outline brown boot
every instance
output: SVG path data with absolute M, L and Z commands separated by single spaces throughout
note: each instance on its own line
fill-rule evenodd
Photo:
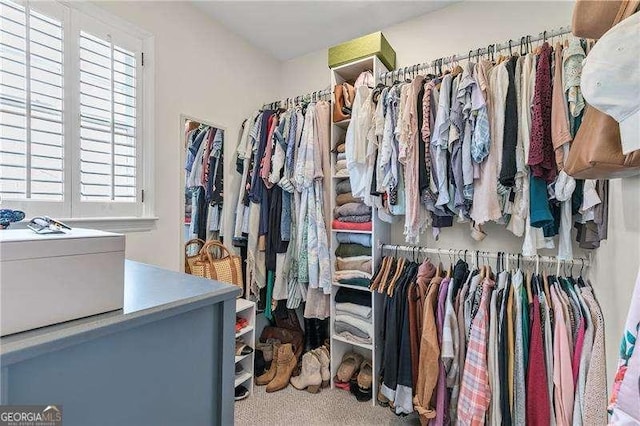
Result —
M 293 370 L 297 363 L 291 344 L 282 344 L 278 350 L 277 359 L 275 354 L 273 363 L 277 363 L 277 371 L 274 378 L 268 384 L 266 388 L 266 392 L 274 392 L 286 388 L 288 384 Z
M 281 345 L 278 343 L 273 343 L 273 358 L 269 370 L 260 376 L 256 377 L 256 385 L 262 386 L 263 385 L 267 385 L 276 376 L 278 360 L 278 355 L 279 349 Z

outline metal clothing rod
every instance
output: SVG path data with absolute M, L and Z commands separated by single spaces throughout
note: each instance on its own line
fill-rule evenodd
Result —
M 309 99 L 313 101 L 321 100 L 323 97 L 331 95 L 332 93 L 331 89 L 324 89 L 326 90 L 315 91 L 304 95 L 300 95 L 293 97 L 289 97 L 282 100 L 274 101 L 270 103 L 264 104 L 263 108 L 281 106 L 284 104 L 286 106 L 295 105 L 304 100 Z
M 415 246 L 394 245 L 386 244 L 381 244 L 379 249 L 391 252 L 398 251 L 408 253 L 429 253 L 441 255 L 458 256 L 464 256 L 466 260 L 467 253 L 476 257 L 487 259 L 497 259 L 499 252 L 492 252 L 473 250 L 431 248 Z M 589 253 L 589 258 L 575 258 L 572 260 L 561 260 L 555 257 L 547 256 L 525 256 L 521 254 L 500 252 L 501 255 L 514 260 L 530 261 L 557 264 L 568 264 L 589 267 L 591 262 L 591 256 Z
M 556 30 L 546 30 L 542 32 L 537 36 L 532 36 L 528 35 L 516 40 L 511 40 L 501 43 L 491 44 L 485 48 L 474 49 L 464 52 L 446 57 L 436 59 L 432 61 L 413 65 L 386 72 L 381 72 L 378 77 L 382 80 L 388 77 L 399 76 L 400 74 L 413 73 L 438 65 L 442 65 L 457 61 L 481 56 L 490 53 L 494 53 L 506 49 L 518 49 L 522 46 L 530 45 L 530 43 L 542 40 L 546 41 L 547 39 L 571 33 L 570 25 Z

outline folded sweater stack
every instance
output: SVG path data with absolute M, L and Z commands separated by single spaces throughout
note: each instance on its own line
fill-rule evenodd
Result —
M 336 156 L 335 177 L 348 177 L 349 175 L 346 162 L 345 143 L 343 142 L 337 146 L 335 150 L 336 152 Z
M 357 286 L 368 287 L 372 276 L 372 256 L 363 255 L 365 256 L 341 257 L 336 257 L 336 271 L 334 275 L 334 280 L 340 284 L 355 285 Z
M 336 311 L 334 323 L 335 333 L 344 338 L 351 341 L 367 344 L 371 344 L 373 332 L 372 318 L 371 297 L 369 293 L 345 288 L 340 288 L 337 292 L 335 297 L 336 305 L 335 304 Z
M 346 230 L 371 231 L 372 227 L 371 220 L 372 209 L 361 201 L 352 196 L 349 180 L 345 179 L 337 183 L 336 188 L 337 197 L 336 198 L 336 207 L 334 211 L 334 220 L 332 225 L 334 229 Z

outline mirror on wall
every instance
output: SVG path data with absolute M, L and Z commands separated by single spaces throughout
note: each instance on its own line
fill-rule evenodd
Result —
M 184 222 L 183 245 L 192 240 L 196 240 L 186 248 L 197 252 L 199 245 L 197 241 L 217 240 L 222 241 L 222 221 L 224 176 L 223 163 L 224 129 L 209 123 L 187 117 L 183 117 L 184 133 L 184 183 L 183 216 Z

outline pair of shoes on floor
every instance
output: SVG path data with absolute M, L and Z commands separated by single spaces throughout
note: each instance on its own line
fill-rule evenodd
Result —
M 370 360 L 365 360 L 362 355 L 354 352 L 348 352 L 344 354 L 341 364 L 338 369 L 336 375 L 336 385 L 340 384 L 348 384 L 348 388 L 356 397 L 359 401 L 366 401 L 371 399 L 372 395 L 372 365 Z M 344 385 L 338 387 L 347 388 Z
M 317 393 L 320 389 L 328 386 L 330 378 L 329 363 L 330 365 L 329 351 L 323 346 L 321 346 L 305 353 L 302 358 L 302 365 L 300 375 L 290 379 L 291 384 L 298 390 L 306 390 L 311 393 Z
M 266 384 L 266 392 L 273 392 L 281 390 L 287 387 L 293 371 L 297 362 L 291 343 L 284 344 L 276 343 L 273 350 L 273 359 L 270 368 L 263 374 L 256 378 L 256 384 L 261 386 Z
M 234 395 L 235 401 L 243 400 L 249 396 L 249 391 L 245 386 L 241 385 L 240 385 L 235 388 L 235 397 Z

